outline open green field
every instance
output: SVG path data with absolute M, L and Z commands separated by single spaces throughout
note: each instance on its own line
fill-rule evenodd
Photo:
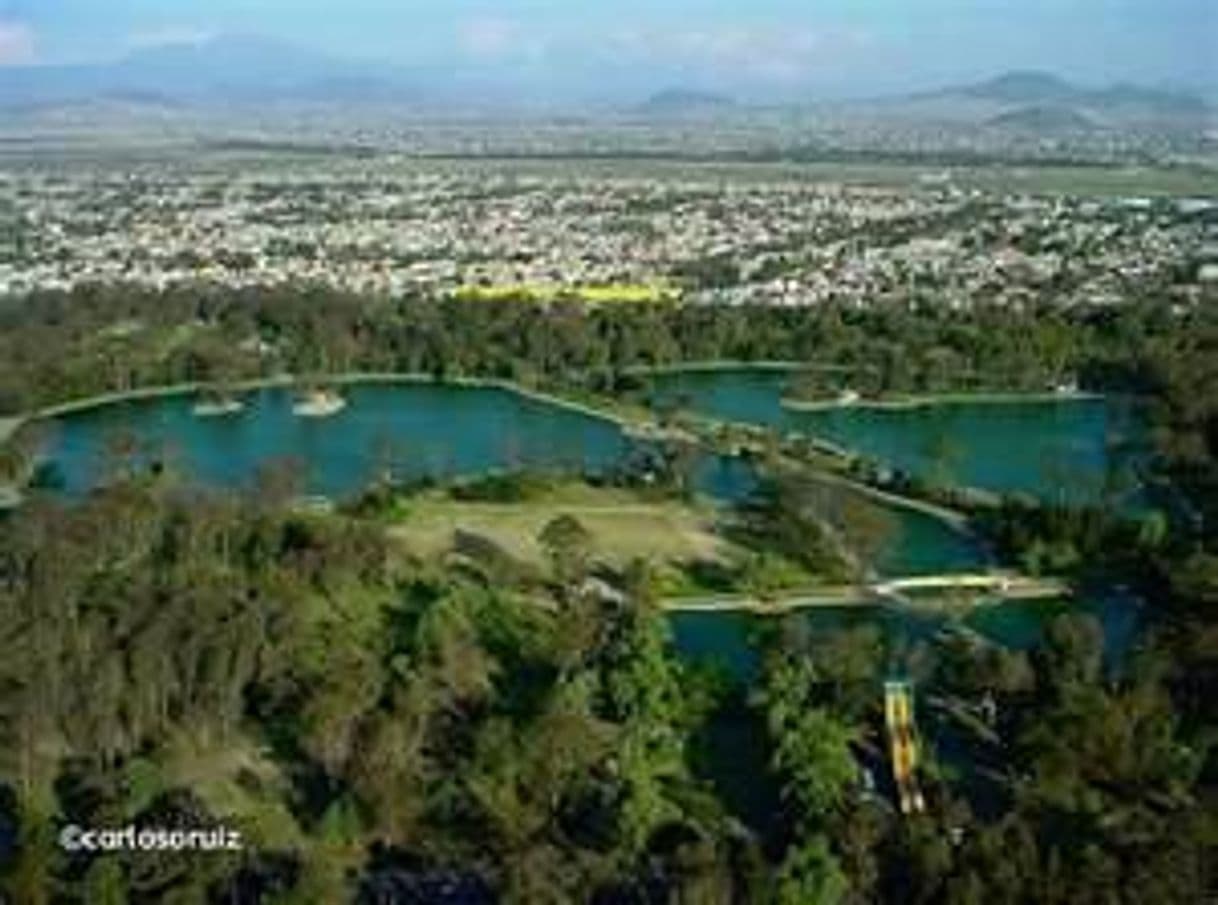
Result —
M 895 188 L 915 187 L 948 172 L 954 186 L 991 192 L 1102 197 L 1151 196 L 1160 197 L 1213 196 L 1218 173 L 1213 167 L 1070 166 L 1023 163 L 1004 165 L 946 165 L 938 163 L 732 161 L 626 158 L 481 158 L 411 161 L 412 168 L 494 172 L 553 178 L 670 179 L 680 181 L 743 182 L 823 182 Z
M 487 174 L 573 180 L 608 179 L 732 183 L 833 183 L 901 189 L 939 182 L 946 173 L 954 186 L 991 192 L 1104 197 L 1168 197 L 1213 196 L 1218 178 L 1218 160 L 1211 155 L 1186 166 L 1162 167 L 1134 165 L 1068 165 L 1019 162 L 998 164 L 944 163 L 930 157 L 926 161 L 766 160 L 716 159 L 712 157 L 652 157 L 624 153 L 619 156 L 386 156 L 378 161 L 387 174 L 407 176 L 423 172 L 448 174 Z M 91 140 L 74 143 L 57 139 L 0 147 L 0 159 L 9 167 L 42 166 L 49 160 L 74 163 L 127 164 L 166 161 L 196 165 L 220 174 L 282 171 L 285 165 L 332 173 L 366 174 L 369 162 L 367 155 L 338 147 L 327 154 L 294 153 L 286 149 L 220 150 L 183 141 L 160 143 L 117 136 L 112 143 Z
M 441 492 L 424 494 L 405 501 L 394 518 L 390 533 L 404 542 L 415 553 L 426 556 L 442 554 L 452 548 L 454 533 L 459 530 L 485 537 L 522 562 L 542 566 L 546 557 L 537 537 L 549 521 L 565 513 L 576 517 L 592 537 L 593 558 L 620 567 L 639 557 L 674 563 L 692 560 L 727 561 L 736 548 L 714 532 L 718 513 L 710 504 L 686 504 L 674 501 L 647 501 L 630 492 L 574 485 L 558 489 L 540 498 L 517 503 L 472 502 L 458 501 Z

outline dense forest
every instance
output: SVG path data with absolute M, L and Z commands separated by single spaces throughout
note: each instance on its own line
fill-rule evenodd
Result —
M 8 887 L 18 901 L 296 901 L 733 902 L 943 901 L 1196 902 L 1204 887 L 1213 826 L 1203 801 L 1204 748 L 1195 715 L 1173 707 L 1173 653 L 1157 646 L 1140 655 L 1118 682 L 1104 677 L 1098 625 L 1066 616 L 1032 657 L 958 641 L 914 656 L 925 689 L 990 701 L 982 753 L 1002 763 L 998 812 L 976 817 L 944 766 L 926 768 L 930 814 L 905 823 L 861 783 L 855 757 L 881 744 L 878 688 L 888 657 L 873 629 L 809 639 L 794 624 L 765 641 L 765 667 L 749 689 L 734 688 L 673 658 L 645 562 L 622 577 L 629 596 L 613 603 L 586 592 L 555 528 L 556 584 L 545 597 L 514 587 L 476 557 L 444 566 L 411 560 L 360 522 L 291 513 L 271 481 L 251 500 L 198 495 L 163 480 L 132 479 L 69 509 L 35 501 L 3 527 L 0 615 L 6 653 L 0 675 Z M 754 724 L 779 789 L 770 818 L 750 826 L 719 793 L 705 737 L 723 707 Z M 62 825 L 236 826 L 248 846 L 242 853 L 69 855 L 55 846 Z
M 606 596 L 589 583 L 577 524 L 550 524 L 540 541 L 552 555 L 546 582 L 517 582 L 485 547 L 440 562 L 413 555 L 356 512 L 309 515 L 291 506 L 291 483 L 269 470 L 255 492 L 238 497 L 189 489 L 169 475 L 128 474 L 72 505 L 37 494 L 0 522 L 0 885 L 15 902 L 213 902 L 976 903 L 1198 903 L 1213 893 L 1218 850 L 1218 763 L 1213 750 L 1218 670 L 1218 318 L 1211 309 L 1176 314 L 1149 306 L 1089 312 L 979 310 L 969 313 L 447 303 L 358 299 L 319 291 L 93 290 L 7 300 L 0 305 L 0 405 L 8 412 L 144 385 L 350 370 L 478 374 L 606 392 L 631 386 L 631 367 L 682 360 L 779 359 L 890 368 L 894 385 L 915 389 L 938 375 L 985 371 L 1021 388 L 1074 372 L 1087 384 L 1137 389 L 1149 402 L 1159 450 L 1154 477 L 1177 488 L 1193 517 L 1132 544 L 1097 517 L 1049 509 L 995 515 L 994 532 L 1015 551 L 1071 545 L 1071 568 L 1085 574 L 1114 568 L 1113 543 L 1129 547 L 1118 566 L 1149 591 L 1152 625 L 1118 672 L 1105 660 L 1100 626 L 1085 616 L 1061 617 L 1032 652 L 1004 650 L 962 633 L 895 650 L 872 627 L 816 635 L 797 620 L 778 620 L 757 638 L 761 666 L 747 678 L 681 661 L 672 651 L 650 564 L 639 560 L 614 578 L 622 594 Z M 868 769 L 884 746 L 881 681 L 896 667 L 912 675 L 964 747 L 927 745 L 925 815 L 900 818 Z M 57 844 L 62 827 L 222 825 L 242 832 L 242 851 L 70 853 Z M 758 529 L 796 556 L 799 534 L 773 530 L 783 500 L 770 498 Z M 750 744 L 725 743 L 725 726 Z

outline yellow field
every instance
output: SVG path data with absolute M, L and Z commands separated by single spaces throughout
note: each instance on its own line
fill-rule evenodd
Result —
M 678 301 L 681 293 L 676 288 L 663 284 L 616 284 L 573 286 L 534 284 L 523 283 L 485 286 L 469 285 L 460 287 L 452 293 L 457 299 L 483 301 L 542 300 L 563 297 L 570 297 L 592 304 L 617 303 L 654 303 Z

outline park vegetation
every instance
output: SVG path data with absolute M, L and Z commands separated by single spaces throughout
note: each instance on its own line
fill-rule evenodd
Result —
M 68 292 L 46 291 L 0 301 L 0 414 L 18 413 L 74 399 L 156 385 L 229 382 L 288 373 L 306 377 L 359 371 L 501 378 L 530 385 L 609 394 L 641 389 L 634 369 L 682 362 L 783 360 L 856 369 L 859 375 L 879 375 L 885 392 L 922 392 L 960 385 L 983 376 L 987 388 L 1038 391 L 1069 374 L 1091 388 L 1141 390 L 1156 376 L 1149 371 L 1156 348 L 1186 334 L 1197 315 L 1174 316 L 1151 304 L 1118 311 L 1021 311 L 988 306 L 964 314 L 923 307 L 851 308 L 829 304 L 812 309 L 646 304 L 595 306 L 564 300 L 504 305 L 455 300 L 368 298 L 318 286 L 237 290 L 181 286 L 160 291 L 124 286 L 89 286 Z
M 37 493 L 0 521 L 0 887 L 17 903 L 242 902 L 945 903 L 1200 903 L 1213 889 L 1218 837 L 1218 762 L 1213 749 L 1218 673 L 1218 317 L 1209 310 L 1174 313 L 1148 305 L 1101 311 L 756 310 L 657 306 L 504 305 L 364 299 L 313 289 L 151 292 L 97 288 L 0 302 L 0 410 L 15 414 L 80 397 L 152 385 L 361 370 L 483 375 L 607 395 L 639 388 L 635 367 L 691 360 L 772 358 L 855 366 L 933 358 L 1018 388 L 1070 371 L 1092 386 L 1136 391 L 1146 399 L 1158 453 L 1147 467 L 1180 501 L 1157 522 L 1011 500 L 993 512 L 987 529 L 1008 555 L 1036 571 L 1131 583 L 1146 601 L 1148 622 L 1134 649 L 1115 659 L 1094 619 L 1062 616 L 1030 651 L 1000 649 L 960 629 L 911 646 L 892 645 L 873 627 L 817 634 L 798 618 L 771 621 L 756 670 L 730 673 L 681 660 L 672 647 L 655 564 L 637 558 L 597 583 L 595 538 L 576 515 L 558 513 L 537 531 L 542 562 L 522 571 L 483 538 L 464 537 L 457 557 L 424 557 L 391 537 L 382 520 L 397 498 L 375 495 L 332 513 L 301 511 L 291 477 L 272 471 L 240 497 L 188 488 L 171 474 L 125 469 L 81 501 Z M 864 572 L 886 528 L 843 516 L 841 532 L 807 520 L 800 502 L 816 491 L 799 483 L 762 484 L 735 529 L 762 556 L 748 581 L 764 593 L 778 559 L 821 574 Z M 927 813 L 907 819 L 895 814 L 886 787 L 880 681 L 898 671 L 918 681 Z M 225 853 L 67 853 L 56 842 L 61 826 L 129 824 L 239 828 L 246 848 Z M 455 493 L 518 503 L 538 491 L 525 479 L 494 478 Z M 749 750 L 722 752 L 724 725 L 743 726 Z M 688 489 L 677 466 L 665 491 L 682 500 Z M 835 543 L 848 530 L 847 547 L 870 552 L 852 563 Z M 742 780 L 756 795 L 751 807 L 737 795 Z

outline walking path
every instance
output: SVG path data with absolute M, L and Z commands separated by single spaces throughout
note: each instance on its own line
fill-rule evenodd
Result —
M 908 592 L 967 590 L 995 592 L 1006 599 L 1040 599 L 1057 597 L 1067 593 L 1067 585 L 1058 579 L 1037 578 L 1004 572 L 1000 573 L 971 573 L 930 575 L 886 580 L 873 584 L 870 589 L 878 595 L 899 598 Z
M 996 405 L 1040 403 L 1071 402 L 1104 399 L 1103 394 L 1080 391 L 1064 392 L 1052 391 L 1034 392 L 932 394 L 895 399 L 865 399 L 842 401 L 837 399 L 805 400 L 792 397 L 783 397 L 780 402 L 783 408 L 793 411 L 810 412 L 861 409 L 900 411 L 947 405 Z
M 773 599 L 762 599 L 754 595 L 734 594 L 689 598 L 668 598 L 662 603 L 665 609 L 675 612 L 734 612 L 768 616 L 778 616 L 802 610 L 823 607 L 833 608 L 873 606 L 879 599 L 910 605 L 909 592 L 921 592 L 967 590 L 983 595 L 990 594 L 1005 600 L 1026 600 L 1054 598 L 1068 594 L 1069 588 L 1064 582 L 1054 579 L 1042 579 L 1005 572 L 989 573 L 949 573 L 888 579 L 870 583 L 829 586 L 790 591 Z

